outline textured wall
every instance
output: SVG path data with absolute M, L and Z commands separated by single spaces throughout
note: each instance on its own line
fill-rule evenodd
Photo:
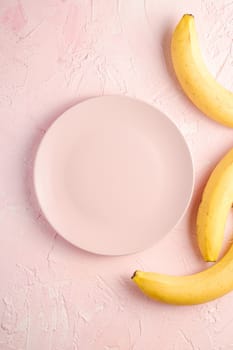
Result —
M 150 301 L 134 288 L 129 278 L 135 268 L 177 274 L 184 274 L 198 271 L 206 267 L 196 248 L 194 224 L 197 206 L 203 185 L 215 163 L 233 143 L 232 131 L 209 120 L 193 107 L 180 90 L 172 71 L 169 53 L 171 30 L 184 12 L 195 14 L 203 52 L 213 75 L 228 88 L 233 89 L 233 1 L 136 0 L 0 0 L 0 278 L 0 350 L 143 350 L 221 350 L 233 350 L 233 293 L 223 298 L 205 305 L 190 307 L 169 306 Z M 137 97 L 154 105 L 171 117 L 182 131 L 192 151 L 196 173 L 196 182 L 194 196 L 188 212 L 182 222 L 159 243 L 147 251 L 128 257 L 110 258 L 95 256 L 74 248 L 57 235 L 44 220 L 35 204 L 31 183 L 32 162 L 37 145 L 47 127 L 56 117 L 70 106 L 88 97 L 103 94 L 120 94 Z

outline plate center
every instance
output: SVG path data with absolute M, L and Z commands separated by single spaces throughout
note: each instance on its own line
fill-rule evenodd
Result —
M 145 134 L 136 129 L 128 127 L 126 123 L 122 120 L 115 120 L 115 122 L 109 123 L 106 129 L 106 121 L 98 131 L 92 128 L 81 137 L 77 141 L 69 157 L 69 163 L 67 167 L 67 179 L 66 184 L 69 193 L 77 208 L 86 216 L 92 220 L 99 221 L 117 228 L 124 227 L 128 229 L 137 228 L 146 224 L 153 222 L 155 213 L 158 214 L 160 197 L 158 179 L 159 166 L 157 165 L 155 144 L 149 142 Z

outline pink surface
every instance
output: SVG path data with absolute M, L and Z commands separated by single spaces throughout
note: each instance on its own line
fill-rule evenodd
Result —
M 37 151 L 33 173 L 35 192 L 42 211 L 54 229 L 70 242 L 79 247 L 91 252 L 108 255 L 120 255 L 138 252 L 152 246 L 175 226 L 188 206 L 193 188 L 193 166 L 190 153 L 183 137 L 173 122 L 153 107 L 141 101 L 123 96 L 105 96 L 86 100 L 69 109 L 58 118 L 47 131 Z
M 151 301 L 143 296 L 128 279 L 136 268 L 175 274 L 191 273 L 206 267 L 196 247 L 194 222 L 202 188 L 211 170 L 218 160 L 233 143 L 232 130 L 221 126 L 204 117 L 184 96 L 174 77 L 169 54 L 169 41 L 172 29 L 184 12 L 195 13 L 203 51 L 211 71 L 226 87 L 233 89 L 232 49 L 233 21 L 233 5 L 231 1 L 166 0 L 162 2 L 152 0 L 106 1 L 60 1 L 56 0 L 32 1 L 17 1 L 1 0 L 0 13 L 0 40 L 1 44 L 0 65 L 0 231 L 1 238 L 0 251 L 0 350 L 39 350 L 44 349 L 61 350 L 139 350 L 143 349 L 186 350 L 230 350 L 233 346 L 232 323 L 233 293 L 208 304 L 192 307 L 168 306 Z M 36 207 L 31 185 L 32 161 L 44 131 L 58 115 L 77 102 L 100 94 L 121 94 L 139 98 L 152 104 L 170 116 L 179 127 L 186 139 L 192 151 L 196 173 L 195 192 L 187 214 L 177 227 L 154 247 L 142 253 L 126 257 L 108 258 L 91 255 L 69 245 L 50 228 Z

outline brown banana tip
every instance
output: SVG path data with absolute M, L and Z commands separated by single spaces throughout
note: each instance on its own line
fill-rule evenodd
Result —
M 131 277 L 131 279 L 134 279 L 135 275 L 136 277 L 137 271 L 138 270 L 136 270 Z

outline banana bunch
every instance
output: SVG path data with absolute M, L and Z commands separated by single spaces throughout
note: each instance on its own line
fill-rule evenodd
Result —
M 184 91 L 197 107 L 213 119 L 225 125 L 233 127 L 233 94 L 217 83 L 208 71 L 202 59 L 198 43 L 194 22 L 194 16 L 185 14 L 174 31 L 172 42 L 172 58 L 177 77 Z M 195 274 L 183 276 L 175 276 L 150 272 L 136 271 L 132 277 L 133 282 L 140 288 L 143 293 L 152 298 L 166 303 L 180 305 L 188 305 L 204 303 L 215 299 L 233 290 L 233 244 L 223 258 L 208 269 Z M 222 245 L 226 220 L 233 203 L 233 149 L 231 149 L 215 167 L 205 187 L 199 207 L 196 221 L 198 244 L 204 260 L 215 262 L 219 255 Z
M 186 94 L 195 105 L 205 114 L 216 121 L 226 126 L 233 127 L 233 94 L 218 83 L 210 73 L 204 63 L 200 49 L 193 15 L 185 14 L 176 27 L 172 37 L 171 49 L 172 61 L 178 81 Z

